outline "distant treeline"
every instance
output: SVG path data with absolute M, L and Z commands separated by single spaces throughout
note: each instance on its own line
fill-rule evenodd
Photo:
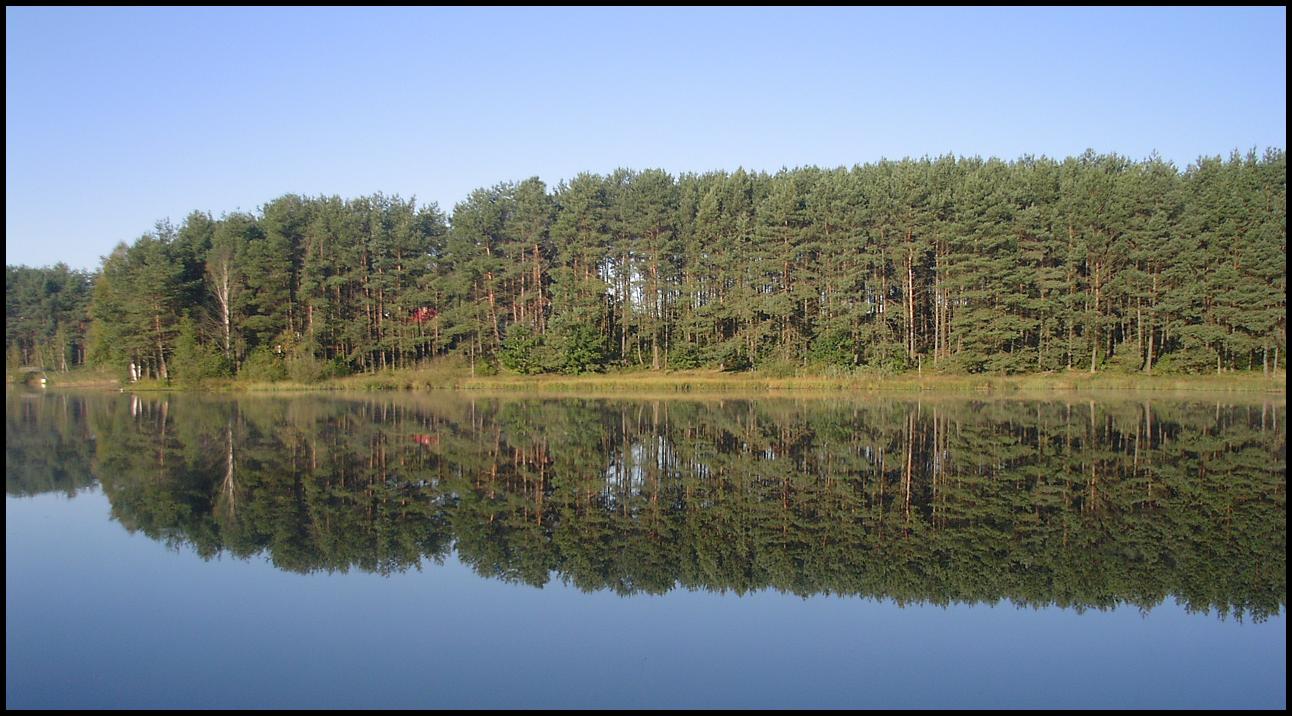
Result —
M 1286 365 L 1286 152 L 1273 150 L 1200 160 L 1183 171 L 1154 157 L 1141 162 L 1091 152 L 1061 161 L 1029 157 L 1014 162 L 947 157 L 840 168 L 671 175 L 659 170 L 582 174 L 550 190 L 537 178 L 475 191 L 447 216 L 437 208 L 378 194 L 360 198 L 282 196 L 252 214 L 190 214 L 179 228 L 163 221 L 131 245 L 119 244 L 93 276 L 68 270 L 7 267 L 6 297 L 8 362 L 60 368 L 90 361 L 180 382 L 235 374 L 256 379 L 313 380 L 349 372 L 411 367 L 451 354 L 478 371 L 585 372 L 612 366 L 789 370 L 805 366 L 965 372 L 1036 372 L 1068 369 L 1173 372 L 1283 369 Z

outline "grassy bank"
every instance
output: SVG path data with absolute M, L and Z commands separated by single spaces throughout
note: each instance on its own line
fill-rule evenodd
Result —
M 339 378 L 318 383 L 225 381 L 206 382 L 198 389 L 213 392 L 369 391 L 386 390 L 458 390 L 494 393 L 518 393 L 612 395 L 776 394 L 780 393 L 835 394 L 878 392 L 1000 393 L 1095 392 L 1123 391 L 1285 393 L 1286 374 L 1228 373 L 1220 375 L 1152 376 L 1136 374 L 1069 372 L 1012 376 L 856 373 L 832 375 L 775 376 L 757 373 L 729 373 L 711 370 L 662 372 L 640 371 L 569 376 L 553 375 L 528 376 L 522 375 L 472 376 L 468 370 L 451 367 L 390 371 Z M 50 388 L 117 389 L 123 385 L 112 373 L 87 370 L 48 374 Z M 149 380 L 129 386 L 132 391 L 173 391 L 186 389 Z
M 66 372 L 54 371 L 8 371 L 6 375 L 6 385 L 25 385 L 32 388 L 38 388 L 41 376 L 46 379 L 46 387 L 86 389 L 118 389 L 121 383 L 114 371 L 101 368 L 87 368 L 81 367 Z
M 1145 391 L 1268 392 L 1285 393 L 1285 373 L 1270 376 L 1237 374 L 1215 376 L 1150 376 L 1079 372 L 1014 376 L 900 374 L 896 375 L 860 374 L 833 376 L 810 376 L 776 377 L 756 374 L 730 374 L 714 371 L 690 371 L 686 372 L 575 376 L 504 376 L 462 379 L 454 388 L 500 392 L 591 393 L 759 393 L 803 392 L 811 393 L 922 392 L 957 393 L 1014 393 L 1092 391 Z

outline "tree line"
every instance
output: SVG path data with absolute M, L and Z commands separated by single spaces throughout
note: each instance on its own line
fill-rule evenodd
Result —
M 110 394 L 7 400 L 6 493 L 73 492 L 97 477 L 121 525 L 204 556 L 266 557 L 283 570 L 398 572 L 455 555 L 482 576 L 540 586 L 556 578 L 588 591 L 657 595 L 679 588 L 742 592 L 771 588 L 804 596 L 823 593 L 936 603 L 1013 601 L 1018 604 L 1102 609 L 1128 604 L 1150 609 L 1172 595 L 1193 609 L 1258 619 L 1280 613 L 1286 601 L 1286 408 L 1281 401 L 1247 405 L 1182 402 L 867 401 L 722 401 L 472 400 L 454 396 L 342 400 L 312 397 L 235 400 L 189 395 L 156 398 Z
M 64 371 L 87 362 L 88 356 L 86 339 L 90 321 L 90 304 L 95 275 L 89 272 L 73 270 L 61 263 L 51 268 L 36 268 L 6 265 L 6 365 L 11 368 L 30 365 Z
M 844 168 L 670 175 L 660 170 L 581 174 L 550 189 L 537 178 L 476 190 L 447 215 L 436 206 L 379 194 L 353 199 L 283 195 L 252 213 L 192 213 L 178 227 L 163 221 L 131 244 L 120 243 L 92 276 L 56 269 L 7 268 L 7 341 L 11 362 L 42 361 L 48 368 L 94 361 L 165 380 L 237 375 L 259 379 L 313 380 L 353 372 L 416 367 L 449 356 L 478 371 L 583 372 L 615 367 L 792 371 L 804 368 L 1023 373 L 1074 369 L 1154 373 L 1284 369 L 1286 365 L 1286 170 L 1284 150 L 1200 159 L 1183 171 L 1155 157 L 1142 161 L 1091 152 L 1061 160 L 955 158 L 890 161 Z

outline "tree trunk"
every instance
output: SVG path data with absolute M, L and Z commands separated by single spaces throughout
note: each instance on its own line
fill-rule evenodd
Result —
M 1148 375 L 1152 375 L 1152 370 L 1154 354 L 1154 332 L 1151 320 L 1150 323 L 1147 342 L 1147 353 L 1146 366 L 1145 370 Z
M 154 313 L 154 321 L 156 333 L 156 344 L 159 372 L 159 377 L 163 380 L 168 380 L 168 373 L 164 357 L 164 348 L 160 325 L 160 313 Z M 160 307 L 155 307 L 155 311 L 160 311 Z
M 545 331 L 546 324 L 544 313 L 544 304 L 545 302 L 542 290 L 540 248 L 537 242 L 533 247 L 534 266 L 533 271 L 533 278 L 536 294 L 534 313 L 538 332 L 541 336 Z
M 934 304 L 933 308 L 934 320 L 934 332 L 935 336 L 933 351 L 935 360 L 941 355 L 942 341 L 942 327 L 941 323 L 942 307 L 942 298 L 940 268 L 940 251 L 936 251 L 934 257 L 935 261 L 934 270 Z
M 491 272 L 486 272 L 488 290 L 487 291 L 493 330 L 493 334 L 495 339 L 495 350 L 500 346 L 501 341 L 493 283 L 493 277 Z
M 230 355 L 231 345 L 230 297 L 229 277 L 226 270 L 224 277 L 222 290 L 217 293 L 217 299 L 220 303 L 223 329 L 224 335 L 224 352 L 227 359 Z
M 225 498 L 225 508 L 230 519 L 236 521 L 236 488 L 234 466 L 234 446 L 232 432 L 232 421 L 226 425 L 226 469 L 224 479 L 222 483 L 222 492 Z
M 1096 363 L 1099 345 L 1098 335 L 1099 333 L 1099 313 L 1100 287 L 1099 277 L 1100 271 L 1100 266 L 1099 262 L 1095 262 L 1094 267 L 1094 300 L 1091 341 L 1092 345 L 1092 355 L 1091 360 L 1090 373 L 1094 373 L 1096 369 Z
M 909 229 L 907 235 L 907 255 L 906 259 L 907 273 L 907 292 L 908 336 L 908 355 L 913 359 L 915 355 L 915 326 L 913 272 L 913 257 L 914 249 L 910 244 L 912 233 Z
M 651 324 L 652 370 L 659 370 L 660 366 L 659 347 L 658 342 L 661 311 L 658 283 L 658 264 L 653 260 L 650 267 L 652 279 L 651 285 L 652 317 Z

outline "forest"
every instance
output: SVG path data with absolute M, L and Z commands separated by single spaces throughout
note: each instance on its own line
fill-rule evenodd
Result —
M 1283 149 L 1200 159 L 1183 170 L 1154 156 L 1142 161 L 1091 152 L 1061 160 L 1027 157 L 1013 161 L 948 156 L 853 166 L 672 175 L 660 170 L 584 173 L 550 188 L 536 178 L 476 190 L 446 214 L 437 206 L 380 194 L 351 199 L 284 195 L 249 213 L 190 213 L 179 226 L 164 220 L 130 244 L 119 243 L 94 271 L 6 266 L 6 364 L 65 371 L 86 364 L 108 366 L 119 376 L 186 384 L 224 378 L 312 382 L 349 374 L 453 363 L 477 373 L 580 373 L 613 369 L 1038 373 L 1069 370 L 1154 374 L 1284 370 L 1286 366 L 1286 163 Z
M 369 398 L 48 393 L 7 400 L 6 493 L 13 496 L 101 487 L 122 527 L 205 557 L 266 558 L 280 569 L 303 573 L 357 570 L 391 575 L 455 556 L 482 576 L 538 587 L 557 579 L 587 591 L 609 590 L 622 595 L 662 594 L 675 589 L 859 596 L 941 604 L 1011 601 L 1019 605 L 1098 609 L 1129 605 L 1149 609 L 1172 595 L 1190 609 L 1258 620 L 1281 613 L 1286 601 L 1286 407 L 1282 399 L 1245 405 L 1170 401 L 1076 402 L 995 400 L 725 401 L 476 400 L 459 393 L 429 399 L 413 392 Z

